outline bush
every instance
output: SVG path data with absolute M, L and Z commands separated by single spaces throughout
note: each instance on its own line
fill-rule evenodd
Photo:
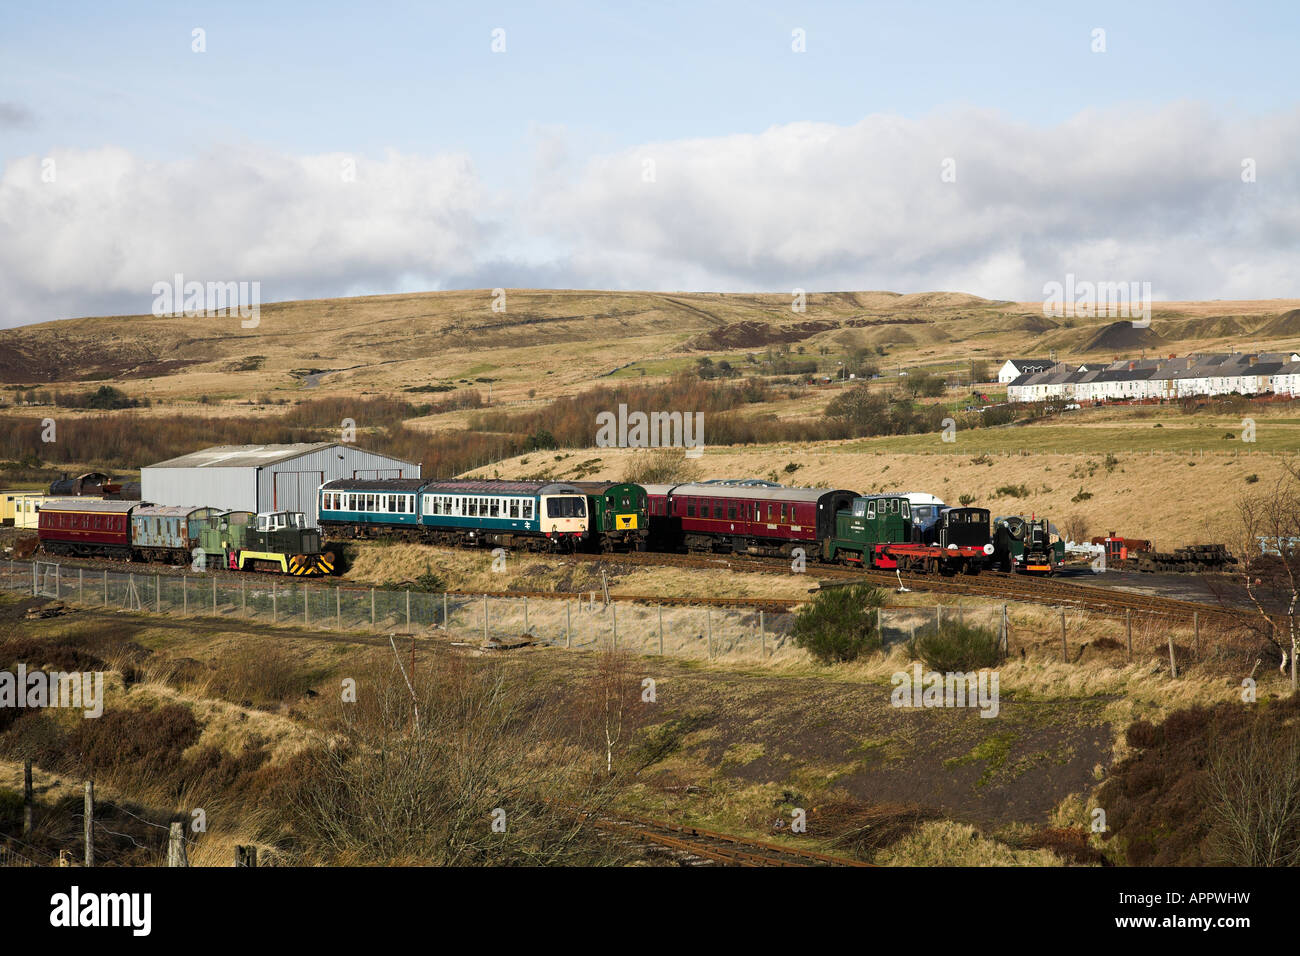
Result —
M 995 497 L 1001 497 L 1024 498 L 1029 496 L 1030 492 L 1027 486 L 1023 484 L 1015 485 L 1007 485 L 999 486 L 996 490 Z
M 913 659 L 921 659 L 929 670 L 945 673 L 967 672 L 997 665 L 1001 659 L 1000 639 L 998 633 L 992 629 L 958 623 L 947 623 L 937 630 L 918 637 L 912 642 L 910 649 Z
M 976 501 L 976 497 L 969 494 L 963 494 L 959 496 L 959 504 L 963 507 L 968 507 Z
M 820 662 L 826 664 L 854 660 L 864 653 L 880 649 L 881 643 L 875 610 L 885 604 L 884 592 L 867 584 L 855 584 L 851 586 L 818 591 L 811 602 L 796 617 L 793 630 L 794 644 L 807 650 Z
M 1093 497 L 1092 493 L 1086 491 L 1081 488 L 1071 499 L 1072 503 L 1077 503 L 1091 499 Z

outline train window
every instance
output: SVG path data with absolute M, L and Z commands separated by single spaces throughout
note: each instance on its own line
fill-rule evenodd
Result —
M 478 507 L 479 503 L 478 498 L 468 498 L 467 501 L 469 508 L 468 514 L 473 517 L 477 517 L 479 513 Z
M 695 517 L 696 513 L 696 507 L 694 501 L 688 501 L 687 506 L 687 516 L 691 517 Z
M 867 510 L 866 514 L 868 518 L 874 518 L 876 514 L 876 503 L 873 501 L 867 503 Z
M 714 518 L 721 519 L 723 516 L 723 508 L 721 502 L 715 499 L 713 502 L 713 514 Z
M 737 511 L 736 506 L 733 504 L 728 506 L 728 520 L 736 520 L 737 516 Z
M 906 518 L 910 517 L 909 510 L 910 512 L 910 506 L 907 501 L 903 501 L 900 505 L 902 517 Z
M 621 500 L 623 508 L 627 508 L 631 507 L 630 497 L 624 495 Z
M 780 503 L 780 521 L 785 522 L 787 518 L 786 507 L 786 503 Z
M 368 494 L 364 496 L 365 503 L 364 510 L 372 513 L 375 509 L 375 495 L 371 494 Z
M 864 517 L 866 510 L 866 502 L 859 500 L 853 502 L 852 509 L 852 515 L 855 517 Z
M 522 502 L 522 517 L 526 520 L 531 520 L 533 516 L 533 502 L 531 499 L 527 499 Z
M 518 499 L 509 499 L 509 518 L 519 518 L 519 505 L 520 503 Z
M 489 502 L 489 517 L 500 517 L 500 499 L 496 498 L 492 498 Z

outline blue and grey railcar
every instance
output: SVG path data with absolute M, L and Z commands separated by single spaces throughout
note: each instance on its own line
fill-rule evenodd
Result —
M 519 481 L 398 479 L 386 480 L 337 479 L 320 486 L 320 517 L 322 528 L 351 537 L 395 536 L 432 543 L 468 546 L 523 547 L 535 550 L 574 550 L 586 537 L 590 528 L 586 495 L 581 489 L 565 483 Z

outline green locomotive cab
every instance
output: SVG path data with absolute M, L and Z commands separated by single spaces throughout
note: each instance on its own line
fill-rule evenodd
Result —
M 298 512 L 273 512 L 257 514 L 245 511 L 233 511 L 207 516 L 199 531 L 199 548 L 204 554 L 207 566 L 239 570 L 273 571 L 296 576 L 332 574 L 335 559 L 331 552 L 323 552 L 320 530 L 307 526 L 305 514 Z
M 589 506 L 591 543 L 602 551 L 628 550 L 645 551 L 649 531 L 647 493 L 642 485 L 630 483 L 596 482 L 577 481 L 568 483 L 587 495 Z
M 877 545 L 910 543 L 914 534 L 910 502 L 906 497 L 897 495 L 856 496 L 848 509 L 836 513 L 834 536 L 824 540 L 824 560 L 870 565 L 872 548 Z

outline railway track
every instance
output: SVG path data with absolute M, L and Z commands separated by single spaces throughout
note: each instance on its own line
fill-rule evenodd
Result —
M 871 865 L 859 861 L 763 841 L 720 833 L 695 827 L 622 814 L 582 812 L 582 816 L 598 828 L 630 844 L 649 845 L 684 866 L 716 865 L 755 867 L 821 867 L 836 866 L 863 867 Z

